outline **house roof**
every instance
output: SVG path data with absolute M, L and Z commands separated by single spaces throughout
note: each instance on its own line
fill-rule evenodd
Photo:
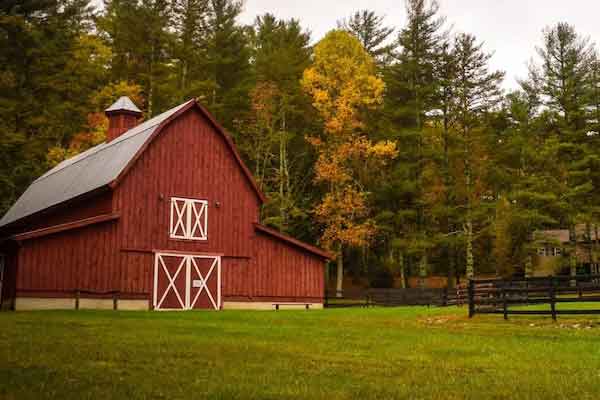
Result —
M 570 242 L 570 231 L 567 229 L 556 229 L 554 230 L 540 230 L 534 232 L 534 238 L 538 240 L 555 241 L 562 243 L 566 243 Z M 585 224 L 577 224 L 575 227 L 576 236 L 578 242 L 587 240 L 587 228 Z M 597 240 L 595 227 L 592 225 L 590 233 L 590 239 L 594 241 Z M 600 237 L 600 232 L 598 232 L 598 236 Z
M 291 237 L 271 228 L 269 228 L 261 224 L 255 223 L 254 226 L 256 230 L 260 232 L 268 235 L 286 243 L 295 246 L 311 253 L 326 260 L 333 260 L 335 256 L 321 249 L 303 242 Z
M 2 218 L 0 222 L 0 227 L 6 226 L 22 219 L 81 196 L 106 186 L 115 187 L 132 166 L 152 140 L 169 122 L 191 108 L 196 107 L 223 136 L 261 202 L 265 202 L 265 197 L 256 184 L 251 174 L 242 161 L 231 139 L 227 133 L 202 106 L 193 99 L 136 126 L 108 143 L 103 143 L 88 150 L 59 164 L 34 181 Z
M 534 237 L 536 240 L 547 241 L 556 241 L 560 243 L 565 243 L 569 242 L 570 235 L 569 230 L 563 229 L 557 229 L 555 230 L 542 230 L 534 232 Z

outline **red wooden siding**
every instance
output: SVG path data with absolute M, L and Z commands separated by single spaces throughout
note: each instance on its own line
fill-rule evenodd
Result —
M 122 214 L 118 232 L 120 244 L 124 249 L 165 250 L 216 253 L 224 253 L 230 256 L 250 256 L 252 252 L 250 239 L 253 235 L 252 223 L 259 220 L 259 200 L 234 158 L 223 137 L 218 134 L 196 110 L 190 110 L 172 123 L 155 139 L 117 189 L 114 196 L 115 209 L 120 210 Z M 208 200 L 208 240 L 205 242 L 169 239 L 170 197 L 177 197 Z M 220 207 L 216 208 L 216 202 L 220 202 Z
M 251 301 L 265 301 L 279 299 L 320 301 L 323 293 L 323 259 L 281 240 L 256 232 L 253 224 L 259 221 L 260 199 L 239 165 L 222 135 L 216 131 L 197 109 L 193 108 L 177 118 L 163 129 L 137 160 L 129 172 L 113 192 L 104 193 L 73 210 L 72 214 L 61 211 L 48 220 L 54 224 L 111 212 L 120 214 L 120 219 L 24 241 L 19 251 L 17 285 L 18 296 L 64 296 L 78 289 L 98 291 L 120 290 L 124 298 L 152 298 L 154 280 L 154 251 L 222 254 L 222 300 Z M 169 237 L 171 197 L 208 200 L 208 241 L 173 240 Z
M 252 259 L 224 259 L 222 274 L 223 278 L 222 291 L 225 300 L 240 301 L 267 301 L 271 300 L 300 301 L 322 301 L 324 276 L 323 260 L 319 258 L 273 238 L 258 233 L 253 240 L 254 252 Z

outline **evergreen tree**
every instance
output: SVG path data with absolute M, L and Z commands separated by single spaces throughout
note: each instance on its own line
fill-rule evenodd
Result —
M 257 84 L 251 92 L 252 105 L 249 128 L 242 132 L 239 143 L 248 155 L 255 155 L 250 159 L 271 200 L 263 211 L 265 222 L 274 225 L 283 230 L 291 230 L 290 224 L 305 222 L 308 216 L 298 205 L 311 178 L 305 173 L 311 166 L 311 159 L 302 131 L 311 126 L 311 112 L 309 98 L 302 93 L 300 82 L 303 72 L 310 63 L 310 35 L 302 29 L 298 21 L 294 20 L 285 21 L 277 19 L 269 14 L 257 18 L 252 42 L 253 52 L 253 66 Z M 255 145 L 260 142 L 267 146 Z M 294 148 L 295 152 L 290 152 L 289 148 Z
M 361 10 L 356 12 L 348 18 L 337 22 L 338 28 L 345 30 L 357 37 L 363 46 L 370 55 L 380 63 L 385 63 L 388 61 L 396 47 L 395 43 L 389 41 L 390 37 L 395 29 L 384 25 L 384 16 L 378 16 L 375 12 L 368 10 Z
M 479 151 L 479 146 L 482 124 L 482 118 L 484 114 L 493 109 L 501 100 L 500 84 L 503 78 L 504 74 L 498 71 L 490 72 L 487 65 L 491 56 L 482 50 L 482 44 L 477 44 L 474 36 L 467 34 L 459 34 L 455 39 L 454 49 L 456 56 L 456 71 L 454 112 L 456 121 L 456 129 L 459 134 L 462 147 L 464 196 L 464 228 L 466 239 L 466 274 L 469 279 L 475 275 L 475 263 L 473 250 L 474 240 L 474 218 L 478 207 L 484 199 L 485 191 L 480 188 L 476 189 L 476 185 L 480 185 L 481 169 L 481 162 L 485 160 Z
M 207 71 L 207 61 L 208 19 L 210 11 L 208 0 L 173 0 L 173 15 L 175 35 L 174 55 L 178 61 L 177 76 L 177 93 L 178 101 L 184 101 L 192 97 L 208 92 L 209 82 L 209 75 Z
M 91 35 L 92 9 L 86 0 L 58 1 L 43 1 L 2 2 L 0 8 L 0 109 L 0 213 L 6 209 L 34 178 L 38 176 L 46 169 L 45 158 L 49 147 L 65 143 L 87 123 L 83 112 L 89 105 L 90 91 L 95 89 L 103 78 L 102 67 L 95 62 L 105 57 L 106 51 Z
M 555 146 L 558 175 L 561 179 L 559 183 L 563 189 L 562 200 L 569 206 L 566 215 L 566 223 L 570 230 L 572 242 L 570 256 L 571 273 L 575 273 L 576 259 L 575 253 L 576 227 L 578 223 L 592 224 L 598 201 L 594 194 L 597 190 L 595 175 L 598 165 L 598 158 L 595 152 L 596 142 L 588 133 L 593 126 L 589 121 L 590 101 L 590 94 L 594 93 L 593 87 L 595 52 L 588 39 L 581 38 L 572 26 L 565 23 L 559 23 L 544 30 L 544 46 L 538 49 L 540 64 L 531 66 L 529 81 L 524 84 L 538 95 L 550 118 L 550 124 L 545 127 L 547 131 L 553 131 L 553 139 L 545 145 Z
M 211 83 L 210 92 L 206 94 L 207 105 L 218 120 L 230 129 L 235 127 L 235 116 L 248 110 L 249 106 L 248 95 L 252 82 L 250 63 L 250 49 L 247 29 L 238 25 L 237 20 L 242 10 L 243 3 L 238 0 L 209 0 L 210 11 L 207 21 L 208 30 L 207 47 L 207 66 Z
M 113 50 L 113 59 L 111 63 L 111 81 L 127 81 L 139 84 L 143 87 L 148 116 L 152 116 L 175 103 L 176 92 L 169 80 L 172 75 L 171 53 L 173 45 L 173 15 L 170 3 L 166 0 L 156 0 L 140 2 L 129 0 L 105 0 L 105 11 L 98 20 L 98 26 Z
M 438 15 L 439 7 L 436 1 L 422 0 L 406 0 L 406 7 L 408 20 L 406 25 L 399 33 L 397 40 L 399 51 L 396 62 L 384 70 L 384 74 L 387 90 L 385 109 L 385 118 L 388 122 L 387 130 L 391 136 L 401 143 L 399 156 L 395 161 L 394 172 L 389 183 L 390 187 L 382 188 L 380 199 L 382 212 L 390 212 L 396 215 L 397 225 L 402 228 L 388 242 L 388 248 L 392 243 L 403 244 L 396 249 L 409 253 L 410 257 L 401 257 L 409 266 L 413 264 L 418 265 L 422 276 L 424 270 L 428 269 L 427 262 L 413 262 L 414 257 L 423 257 L 433 246 L 432 237 L 433 224 L 428 224 L 426 219 L 429 212 L 425 208 L 423 177 L 424 168 L 430 157 L 424 141 L 424 128 L 430 111 L 437 107 L 437 79 L 434 73 L 444 35 L 441 29 L 445 20 Z

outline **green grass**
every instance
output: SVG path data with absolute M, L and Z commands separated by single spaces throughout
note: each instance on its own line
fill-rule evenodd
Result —
M 152 313 L 128 312 L 46 312 L 0 313 L 0 399 L 37 399 L 44 398 L 77 399 L 217 398 L 224 399 L 378 399 L 395 398 L 418 399 L 600 399 L 600 319 L 563 317 L 555 324 L 547 317 L 513 317 L 507 322 L 500 316 L 477 316 L 472 320 L 465 318 L 466 308 L 406 308 L 342 309 L 321 311 Z

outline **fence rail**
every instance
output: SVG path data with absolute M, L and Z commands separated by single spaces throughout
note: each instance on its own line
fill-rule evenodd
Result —
M 467 298 L 467 293 L 466 286 L 460 286 L 456 288 L 428 289 L 415 288 L 397 289 L 379 289 L 377 288 L 345 290 L 339 294 L 334 291 L 326 291 L 324 305 L 330 308 L 357 307 L 384 306 L 384 307 L 416 305 L 433 306 L 440 306 L 459 305 L 466 304 Z
M 469 281 L 468 288 L 469 318 L 477 314 L 502 314 L 506 320 L 509 315 L 551 315 L 554 320 L 560 315 L 569 315 L 600 314 L 600 275 L 579 275 L 575 276 L 554 276 L 538 278 L 506 279 L 474 279 Z M 557 305 L 564 303 L 571 304 L 585 302 L 599 303 L 597 308 L 587 309 L 557 309 Z M 549 309 L 522 309 L 522 306 L 531 305 L 545 305 L 549 305 Z

